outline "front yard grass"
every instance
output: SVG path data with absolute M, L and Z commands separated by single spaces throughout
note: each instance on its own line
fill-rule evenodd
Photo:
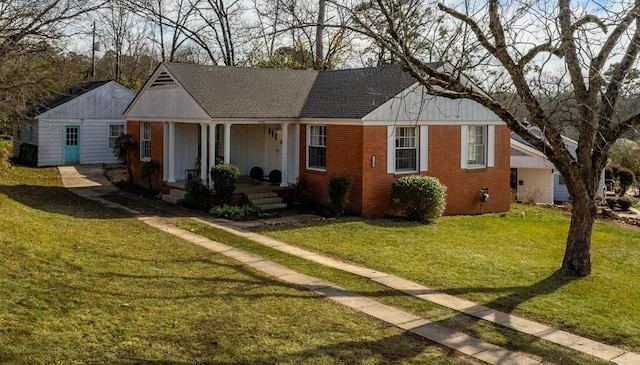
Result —
M 447 364 L 474 363 L 468 359 L 335 305 L 312 294 L 283 284 L 204 249 L 159 231 L 117 210 L 107 209 L 94 202 L 77 197 L 61 187 L 55 170 L 17 167 L 0 177 L 0 341 L 0 363 L 23 364 L 107 363 L 112 364 L 173 364 L 196 363 L 223 364 L 371 364 L 394 363 Z
M 348 218 L 301 225 L 260 228 L 260 233 L 287 242 L 351 262 L 413 280 L 436 289 L 563 329 L 640 353 L 640 230 L 608 222 L 598 222 L 595 227 L 592 242 L 593 273 L 587 278 L 567 279 L 555 274 L 562 260 L 569 219 L 563 212 L 534 206 L 514 205 L 508 214 L 444 217 L 431 226 L 392 220 L 372 220 Z

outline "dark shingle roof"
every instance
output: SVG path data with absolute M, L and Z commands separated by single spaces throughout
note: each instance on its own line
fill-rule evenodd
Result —
M 404 71 L 397 65 L 377 67 L 331 71 L 323 71 L 319 73 L 301 112 L 301 117 L 316 118 L 361 118 L 401 92 L 408 87 L 417 82 L 409 73 Z
M 105 80 L 103 81 L 90 82 L 77 85 L 59 92 L 55 93 L 48 98 L 33 104 L 26 109 L 24 115 L 31 118 L 35 117 L 45 112 L 63 104 L 81 95 L 97 88 L 111 81 L 109 80 Z
M 239 67 L 213 66 L 173 63 L 164 63 L 165 67 L 177 80 L 182 86 L 212 118 L 269 118 L 298 117 L 304 103 L 317 75 L 317 71 L 295 70 L 282 70 Z

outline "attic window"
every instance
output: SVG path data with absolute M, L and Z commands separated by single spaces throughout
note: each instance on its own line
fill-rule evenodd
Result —
M 156 78 L 153 82 L 150 87 L 152 88 L 154 87 L 167 86 L 171 86 L 176 84 L 174 80 L 171 77 L 166 71 L 162 71 Z

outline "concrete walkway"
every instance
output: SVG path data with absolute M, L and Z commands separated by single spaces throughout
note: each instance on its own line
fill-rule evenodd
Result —
M 208 239 L 177 227 L 167 219 L 139 215 L 140 220 L 154 227 L 233 259 L 281 280 L 316 292 L 331 300 L 410 332 L 490 364 L 542 364 L 538 361 L 518 353 L 490 344 L 426 319 L 348 291 L 332 283 L 301 274 L 256 255 Z M 424 300 L 546 340 L 620 365 L 640 364 L 640 355 L 591 340 L 535 322 L 449 295 L 393 275 L 346 263 L 245 230 L 247 224 L 239 224 L 206 216 L 193 218 L 203 223 L 216 227 L 286 253 L 311 261 L 358 275 Z M 118 207 L 133 211 L 100 198 L 104 191 L 111 192 L 110 183 L 95 168 L 77 166 L 58 168 L 64 185 L 79 195 L 105 203 L 111 207 Z

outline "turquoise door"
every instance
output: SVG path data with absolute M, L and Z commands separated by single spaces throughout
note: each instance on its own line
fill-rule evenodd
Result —
M 65 158 L 65 164 L 71 164 L 79 162 L 79 140 L 80 126 L 65 126 L 65 148 L 64 152 Z

